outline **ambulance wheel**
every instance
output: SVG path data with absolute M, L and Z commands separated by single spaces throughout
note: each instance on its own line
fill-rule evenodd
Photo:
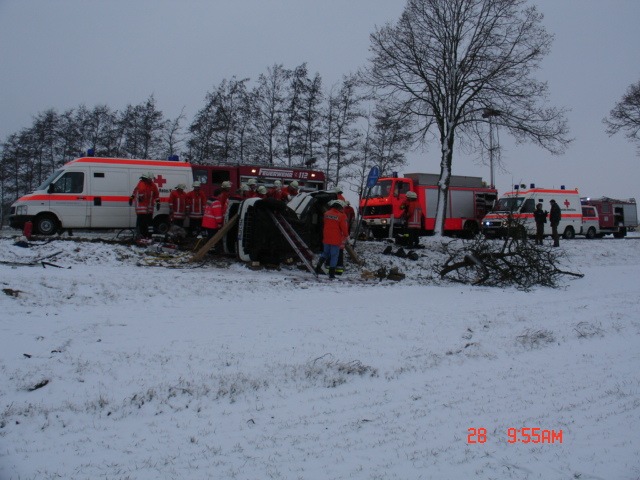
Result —
M 572 227 L 567 227 L 564 232 L 563 234 L 563 238 L 566 239 L 571 239 L 575 238 L 575 233 Z
M 165 215 L 160 215 L 155 217 L 153 221 L 153 225 L 154 233 L 163 235 L 167 234 L 170 226 L 168 217 Z
M 586 238 L 589 239 L 594 239 L 596 236 L 596 231 L 594 227 L 590 227 L 586 233 Z
M 34 224 L 36 231 L 42 235 L 53 235 L 57 231 L 59 227 L 59 223 L 57 218 L 52 214 L 43 214 L 36 217 Z

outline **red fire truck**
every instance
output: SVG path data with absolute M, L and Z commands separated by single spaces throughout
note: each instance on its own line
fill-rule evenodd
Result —
M 597 230 L 597 236 L 601 237 L 607 234 L 612 234 L 616 238 L 621 238 L 625 237 L 628 231 L 633 230 L 638 227 L 637 205 L 634 198 L 626 200 L 619 200 L 606 197 L 596 198 L 582 197 L 580 203 L 584 206 L 591 206 L 596 207 L 599 221 L 599 227 Z
M 233 193 L 251 178 L 256 179 L 259 185 L 272 186 L 275 180 L 280 180 L 284 186 L 295 180 L 299 183 L 300 191 L 307 192 L 322 190 L 326 188 L 325 176 L 323 172 L 310 169 L 269 166 L 231 165 L 192 165 L 194 181 L 199 181 L 207 197 L 225 181 L 231 181 Z
M 423 213 L 422 226 L 422 234 L 432 234 L 434 230 L 438 192 L 439 174 L 407 173 L 404 178 L 394 177 L 379 178 L 368 198 L 361 199 L 360 204 L 363 225 L 368 228 L 372 235 L 377 238 L 388 236 L 391 225 L 394 233 L 402 233 L 405 228 L 400 207 L 406 198 L 406 192 L 411 191 L 416 193 Z M 452 176 L 450 181 L 448 202 L 444 228 L 445 234 L 452 235 L 472 236 L 479 232 L 481 220 L 492 207 L 497 197 L 497 190 L 486 186 L 481 177 Z

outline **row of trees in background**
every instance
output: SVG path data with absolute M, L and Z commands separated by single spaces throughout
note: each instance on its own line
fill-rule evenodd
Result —
M 348 183 L 354 191 L 360 189 L 370 168 L 376 164 L 386 174 L 405 164 L 410 142 L 412 123 L 407 119 L 398 119 L 392 108 L 365 95 L 355 76 L 348 76 L 325 92 L 320 74 L 310 76 L 305 63 L 291 70 L 279 65 L 272 66 L 253 83 L 248 79 L 225 79 L 205 96 L 204 104 L 188 125 L 183 111 L 175 118 L 166 118 L 153 95 L 138 105 L 128 105 L 121 111 L 105 104 L 90 108 L 84 105 L 61 112 L 49 109 L 35 115 L 32 125 L 8 136 L 1 146 L 0 181 L 2 204 L 5 208 L 17 197 L 32 190 L 63 164 L 93 149 L 95 156 L 166 159 L 173 155 L 196 164 L 259 164 L 313 167 L 325 171 L 330 184 Z

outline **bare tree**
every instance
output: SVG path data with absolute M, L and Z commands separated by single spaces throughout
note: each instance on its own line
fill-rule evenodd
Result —
M 606 131 L 609 135 L 613 135 L 622 130 L 625 131 L 625 136 L 632 141 L 638 143 L 638 152 L 640 155 L 640 81 L 628 87 L 627 91 L 622 98 L 611 111 L 608 118 L 602 119 L 607 127 Z
M 377 29 L 371 36 L 372 62 L 363 78 L 380 95 L 388 95 L 400 104 L 402 111 L 413 114 L 420 124 L 416 134 L 423 140 L 435 124 L 441 154 L 439 188 L 435 233 L 440 236 L 443 231 L 454 147 L 457 137 L 471 137 L 481 130 L 477 126 L 492 121 L 513 135 L 517 141 L 531 141 L 553 153 L 561 153 L 568 143 L 565 110 L 546 106 L 549 91 L 546 84 L 537 80 L 532 76 L 551 47 L 552 38 L 541 25 L 542 16 L 534 7 L 526 7 L 526 0 L 409 0 L 398 23 Z M 482 118 L 487 109 L 492 109 L 500 115 Z
M 338 90 L 334 87 L 328 97 L 328 104 L 325 116 L 325 139 L 324 143 L 325 155 L 325 173 L 330 182 L 337 186 L 341 179 L 341 171 L 353 163 L 356 159 L 355 155 L 360 139 L 360 133 L 356 127 L 356 122 L 365 115 L 359 107 L 366 97 L 358 91 L 357 78 L 353 75 L 344 76 Z

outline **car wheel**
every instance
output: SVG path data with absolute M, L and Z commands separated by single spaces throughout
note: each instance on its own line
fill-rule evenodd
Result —
M 586 233 L 586 238 L 589 239 L 594 239 L 596 236 L 596 231 L 594 227 L 590 227 Z
M 571 239 L 575 238 L 575 233 L 572 227 L 567 227 L 564 232 L 563 234 L 563 238 L 566 239 Z
M 43 214 L 36 218 L 34 226 L 37 232 L 43 235 L 53 235 L 57 231 L 59 227 L 59 223 L 57 219 L 54 215 L 50 214 Z

